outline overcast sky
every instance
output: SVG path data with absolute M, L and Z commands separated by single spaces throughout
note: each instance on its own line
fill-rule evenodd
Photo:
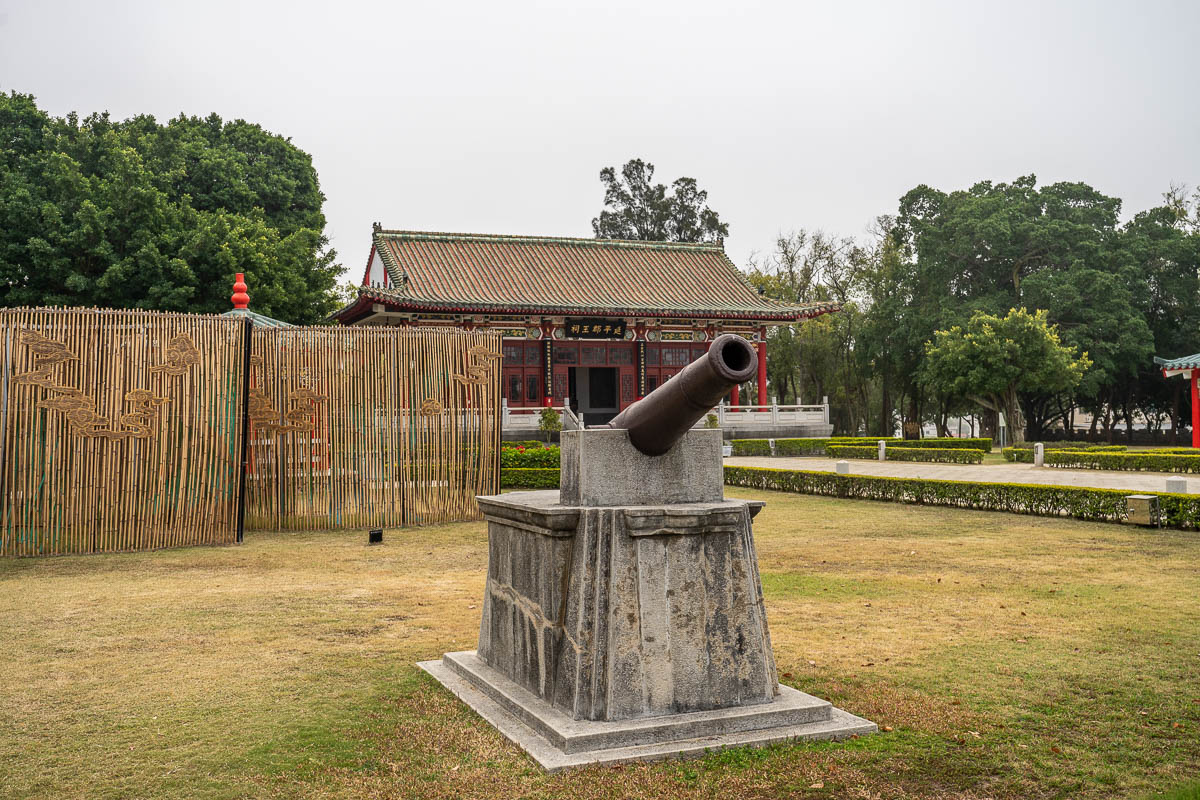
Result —
M 802 227 L 861 237 L 874 216 L 895 211 L 899 196 L 920 182 L 948 190 L 1035 173 L 1042 183 L 1077 179 L 1124 200 L 1125 216 L 1155 204 L 1171 183 L 1200 183 L 1200 93 L 1196 82 L 1200 2 L 728 2 L 379 2 L 58 2 L 54 0 L 0 0 L 0 89 L 31 93 L 52 114 L 106 110 L 118 118 L 149 112 L 163 121 L 180 113 L 251 119 L 311 153 L 327 199 L 328 234 L 354 279 L 361 279 L 373 221 L 401 229 L 591 236 L 590 220 L 602 209 L 599 169 L 640 156 L 656 165 L 659 180 L 694 176 L 731 229 L 726 249 L 740 266 L 754 250 L 769 250 L 776 233 Z

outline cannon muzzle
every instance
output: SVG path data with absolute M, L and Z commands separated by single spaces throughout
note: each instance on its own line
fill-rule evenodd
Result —
M 655 456 L 665 453 L 701 418 L 735 387 L 753 377 L 756 369 L 756 354 L 753 346 L 742 337 L 725 333 L 714 341 L 706 354 L 691 363 L 675 376 L 645 397 L 627 408 L 609 423 L 609 427 L 628 430 L 630 439 L 635 448 L 646 455 Z

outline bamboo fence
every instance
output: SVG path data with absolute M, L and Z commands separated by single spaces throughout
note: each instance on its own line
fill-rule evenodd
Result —
M 230 543 L 236 541 L 244 400 L 245 322 L 238 319 L 129 310 L 75 309 L 4 309 L 0 317 L 0 554 L 19 556 L 126 551 L 186 545 Z
M 250 411 L 250 465 L 246 483 L 246 527 L 273 529 L 318 529 L 348 527 L 390 527 L 479 518 L 475 496 L 499 490 L 499 335 L 453 329 L 348 328 L 255 329 L 252 338 Z

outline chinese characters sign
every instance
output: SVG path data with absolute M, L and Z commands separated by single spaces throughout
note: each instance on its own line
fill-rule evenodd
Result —
M 626 323 L 624 319 L 572 318 L 566 318 L 564 327 L 567 338 L 592 339 L 619 339 L 624 338 L 626 330 Z

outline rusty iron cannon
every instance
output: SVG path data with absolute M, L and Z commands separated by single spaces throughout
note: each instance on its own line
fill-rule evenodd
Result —
M 756 354 L 753 346 L 742 337 L 730 333 L 716 338 L 707 352 L 648 395 L 627 408 L 607 424 L 611 428 L 628 430 L 630 441 L 637 450 L 646 455 L 655 456 L 665 453 L 700 419 L 734 388 L 754 376 L 756 369 Z

